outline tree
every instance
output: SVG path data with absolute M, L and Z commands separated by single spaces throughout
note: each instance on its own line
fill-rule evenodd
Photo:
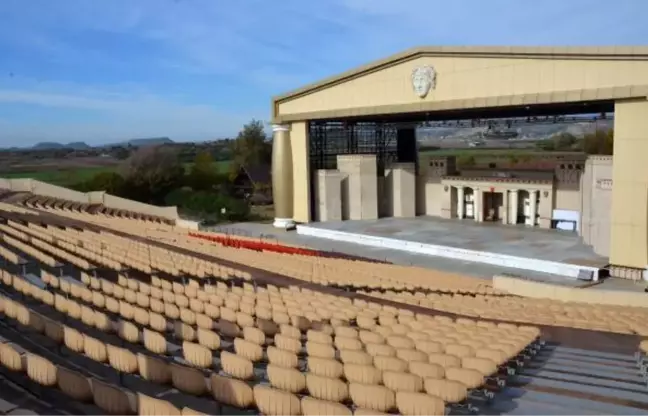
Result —
M 609 155 L 613 154 L 614 133 L 612 129 L 607 130 L 597 129 L 595 132 L 586 134 L 583 139 L 583 151 L 588 154 Z
M 84 189 L 83 192 L 104 191 L 112 195 L 118 196 L 123 195 L 125 183 L 124 178 L 116 172 L 102 172 L 95 175 L 89 180 L 81 184 L 80 187 Z
M 262 122 L 257 120 L 253 120 L 245 125 L 238 135 L 236 139 L 231 142 L 232 161 L 233 159 L 232 169 L 237 171 L 242 166 L 250 166 L 269 165 L 271 161 L 272 146 L 265 133 Z
M 187 183 L 193 190 L 209 190 L 220 184 L 221 180 L 214 167 L 214 161 L 210 152 L 208 151 L 202 151 L 197 154 L 187 179 Z
M 154 204 L 162 204 L 167 193 L 182 185 L 185 172 L 184 167 L 180 162 L 175 151 L 171 148 L 166 146 L 139 147 L 125 163 L 122 170 L 125 181 L 126 192 L 130 198 L 143 202 Z
M 458 158 L 456 162 L 458 166 L 467 167 L 474 167 L 476 163 L 476 158 L 472 155 L 463 155 Z

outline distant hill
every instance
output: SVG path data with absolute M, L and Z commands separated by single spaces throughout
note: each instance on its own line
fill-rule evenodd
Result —
M 98 147 L 126 146 L 140 147 L 161 145 L 166 144 L 172 144 L 176 142 L 167 137 L 160 137 L 158 138 L 150 138 L 132 139 L 124 142 L 112 143 L 104 145 Z
M 66 149 L 70 149 L 79 150 L 88 149 L 92 147 L 83 142 L 73 142 L 65 144 L 61 143 L 53 142 L 40 142 L 32 147 L 33 150 L 45 150 Z

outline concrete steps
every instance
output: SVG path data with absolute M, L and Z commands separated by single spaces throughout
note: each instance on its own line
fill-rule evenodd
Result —
M 629 354 L 608 353 L 557 346 L 547 346 L 516 375 L 510 378 L 509 385 L 497 394 L 491 405 L 480 405 L 480 414 L 497 415 L 531 415 L 535 414 L 560 415 L 568 414 L 573 415 L 606 414 L 629 415 L 648 415 L 648 389 L 639 371 L 635 358 Z

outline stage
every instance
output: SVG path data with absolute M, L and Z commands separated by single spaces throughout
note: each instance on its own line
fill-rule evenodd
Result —
M 526 271 L 575 279 L 582 273 L 591 273 L 592 279 L 597 280 L 601 269 L 607 266 L 609 260 L 595 254 L 591 248 L 583 244 L 576 233 L 557 230 L 531 229 L 524 226 L 509 226 L 496 223 L 475 223 L 471 221 L 447 220 L 429 217 L 418 217 L 414 218 L 385 218 L 377 220 L 363 220 L 317 223 L 296 226 L 299 235 L 390 250 L 395 250 L 414 254 L 434 256 L 466 262 L 479 263 L 515 270 L 524 277 Z

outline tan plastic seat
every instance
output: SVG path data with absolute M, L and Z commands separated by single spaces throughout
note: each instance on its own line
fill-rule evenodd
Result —
M 367 353 L 363 351 L 339 350 L 339 356 L 340 360 L 345 364 L 373 365 L 373 357 Z
M 196 330 L 192 326 L 180 321 L 174 321 L 174 334 L 177 339 L 185 341 L 194 341 L 196 338 Z
M 308 371 L 313 374 L 323 377 L 332 378 L 337 378 L 341 377 L 344 371 L 344 366 L 339 361 L 332 359 L 315 357 L 309 356 L 307 360 Z
M 53 386 L 57 384 L 57 367 L 48 360 L 35 354 L 28 353 L 26 356 L 26 371 L 29 378 L 42 386 Z
M 334 415 L 338 415 L 342 416 L 347 415 L 352 415 L 352 412 L 345 406 L 339 403 L 323 400 L 316 399 L 312 397 L 306 396 L 301 399 L 301 410 L 303 415 L 323 416 Z
M 152 416 L 163 415 L 179 416 L 183 414 L 181 411 L 170 403 L 166 401 L 150 397 L 138 392 L 137 395 L 138 411 L 138 415 Z
M 450 367 L 445 369 L 446 373 L 445 376 L 447 380 L 460 382 L 470 389 L 476 388 L 480 386 L 484 383 L 484 375 L 479 371 L 471 369 L 459 368 L 454 367 Z
M 94 402 L 97 406 L 108 414 L 118 415 L 131 414 L 136 410 L 132 408 L 129 398 L 125 391 L 116 386 L 111 385 L 93 378 L 92 383 L 93 398 Z
M 198 396 L 205 394 L 207 391 L 204 374 L 198 369 L 188 367 L 174 363 L 170 363 L 169 367 L 171 374 L 171 380 L 174 387 L 183 392 Z
M 298 340 L 302 339 L 301 338 L 301 331 L 296 327 L 291 325 L 285 324 L 280 324 L 279 327 L 280 333 L 282 336 L 289 337 Z
M 222 369 L 226 373 L 236 378 L 244 380 L 252 379 L 254 376 L 254 370 L 252 361 L 244 357 L 226 351 L 222 351 L 220 357 Z
M 355 405 L 361 408 L 373 411 L 382 412 L 388 412 L 393 409 L 396 405 L 394 392 L 383 386 L 372 385 L 356 383 L 349 383 L 349 394 L 351 399 Z
M 375 356 L 374 359 L 374 366 L 382 371 L 391 371 L 402 372 L 407 371 L 408 367 L 408 363 L 401 359 L 395 357 Z
M 237 324 L 233 322 L 224 319 L 220 319 L 214 328 L 219 332 L 220 335 L 231 338 L 235 338 L 241 335 L 241 330 Z
M 154 353 L 158 354 L 167 355 L 167 344 L 166 340 L 163 335 L 154 331 L 143 328 L 143 343 L 146 349 Z
M 83 335 L 84 341 L 84 354 L 93 360 L 102 363 L 107 362 L 108 358 L 106 344 L 99 340 L 95 338 L 85 335 Z
M 429 378 L 434 378 L 443 379 L 445 376 L 445 372 L 444 368 L 440 365 L 431 363 L 423 362 L 417 362 L 413 361 L 408 363 L 409 365 L 409 372 L 418 376 L 424 379 Z
M 241 338 L 234 338 L 234 348 L 237 355 L 244 357 L 253 362 L 257 362 L 263 360 L 263 348 L 259 345 L 255 343 L 245 340 Z
M 211 384 L 211 391 L 214 398 L 218 402 L 242 409 L 248 408 L 254 404 L 254 397 L 252 389 L 248 384 L 243 381 L 220 376 L 212 373 L 210 380 Z
M 382 372 L 373 366 L 371 365 L 345 364 L 343 368 L 344 376 L 349 383 L 358 383 L 372 385 L 378 385 L 382 383 Z
M 461 363 L 461 358 L 451 355 L 439 353 L 432 353 L 428 355 L 428 361 L 431 363 L 440 365 L 445 368 L 454 367 L 460 367 Z
M 306 378 L 304 374 L 293 368 L 286 368 L 270 364 L 267 367 L 267 371 L 268 379 L 272 387 L 292 393 L 298 393 L 306 389 Z
M 182 350 L 183 356 L 186 361 L 193 366 L 200 368 L 210 368 L 213 362 L 211 350 L 206 347 L 202 345 L 187 341 L 184 341 L 182 345 Z
M 407 349 L 398 349 L 396 352 L 396 357 L 401 359 L 407 362 L 424 362 L 428 360 L 428 354 L 420 351 Z
M 274 340 L 275 346 L 281 349 L 295 353 L 300 353 L 302 349 L 301 342 L 297 339 L 281 334 L 275 334 Z
M 423 390 L 423 379 L 417 375 L 405 372 L 384 371 L 382 375 L 384 385 L 391 390 L 395 392 L 405 391 L 414 392 L 418 392 Z
M 67 348 L 75 352 L 82 353 L 84 352 L 84 339 L 82 334 L 74 329 L 66 326 L 63 327 L 64 337 L 64 343 Z
M 336 336 L 335 341 L 335 346 L 340 350 L 352 350 L 359 351 L 363 350 L 363 344 L 359 339 L 355 338 L 348 338 L 340 336 Z
M 129 350 L 108 344 L 106 347 L 109 365 L 121 373 L 136 373 L 138 370 L 137 356 Z
M 119 337 L 130 343 L 138 343 L 140 340 L 140 333 L 138 327 L 132 323 L 124 320 L 120 320 L 117 324 L 117 333 Z
M 141 377 L 156 384 L 168 384 L 171 380 L 171 371 L 168 364 L 164 361 L 158 358 L 138 353 L 137 356 L 138 370 Z
M 301 404 L 299 398 L 293 394 L 266 386 L 260 385 L 256 385 L 253 390 L 254 398 L 256 404 L 259 410 L 262 414 L 271 416 L 278 415 L 301 415 Z
M 430 378 L 424 380 L 424 387 L 426 392 L 430 395 L 438 397 L 447 403 L 458 403 L 464 401 L 468 395 L 468 391 L 466 386 L 460 382 L 442 379 L 434 379 Z
M 254 343 L 261 346 L 265 345 L 266 341 L 266 337 L 264 333 L 259 328 L 253 327 L 243 327 L 243 338 L 247 341 Z
M 437 397 L 432 396 L 428 394 L 415 392 L 400 391 L 396 393 L 396 405 L 400 413 L 405 416 L 413 416 L 434 415 L 445 416 L 445 404 L 443 400 Z
M 335 358 L 336 354 L 335 348 L 330 344 L 325 344 L 319 343 L 312 341 L 306 341 L 306 352 L 309 357 L 314 357 L 331 359 Z
M 81 374 L 63 367 L 57 367 L 57 387 L 64 393 L 76 401 L 85 402 L 91 401 L 93 398 L 92 388 L 89 380 Z
M 385 339 L 382 335 L 375 332 L 364 330 L 360 330 L 358 334 L 359 339 L 365 344 L 385 344 Z
M 306 385 L 311 396 L 318 399 L 337 402 L 342 402 L 349 397 L 349 393 L 347 384 L 336 378 L 322 377 L 311 372 L 306 374 Z
M 268 357 L 268 361 L 273 364 L 283 367 L 290 368 L 295 368 L 298 366 L 299 362 L 297 355 L 295 353 L 288 351 L 272 346 L 267 346 L 266 353 Z

